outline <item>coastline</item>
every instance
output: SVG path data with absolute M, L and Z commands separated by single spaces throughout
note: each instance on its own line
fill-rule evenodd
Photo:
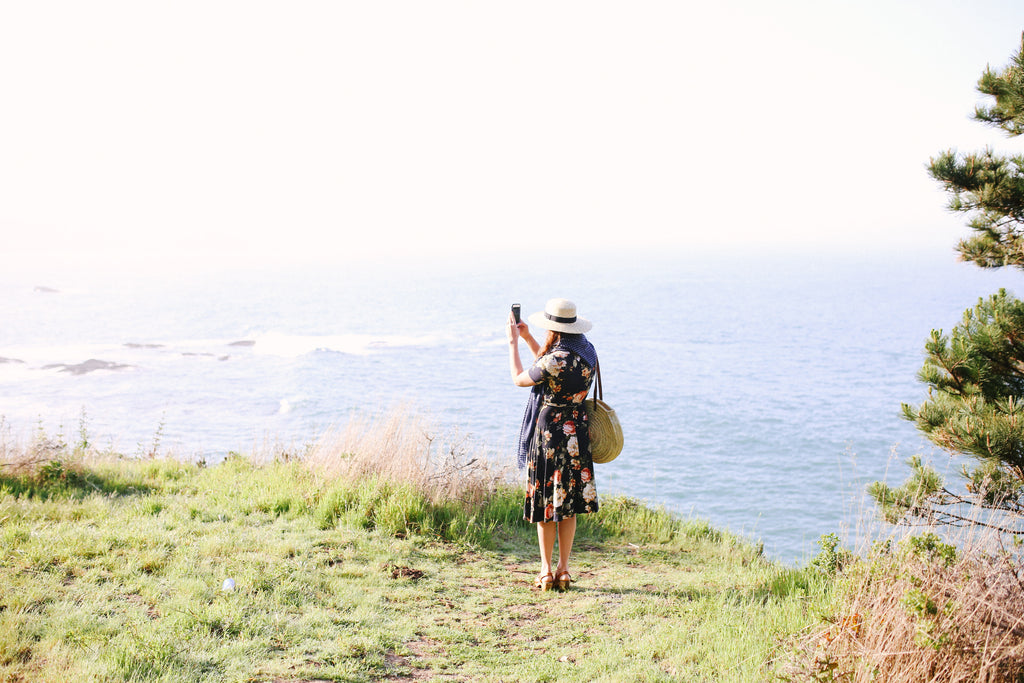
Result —
M 833 533 L 819 541 L 821 551 L 807 566 L 788 567 L 765 557 L 761 548 L 701 520 L 687 519 L 630 498 L 602 495 L 601 512 L 580 517 L 571 569 L 576 581 L 567 593 L 543 592 L 532 586 L 538 564 L 535 529 L 521 520 L 523 492 L 464 448 L 432 450 L 408 415 L 398 414 L 386 424 L 361 424 L 303 451 L 234 453 L 214 467 L 161 457 L 129 458 L 92 447 L 84 430 L 74 445 L 42 435 L 25 450 L 0 442 L 0 676 L 16 680 L 292 681 L 663 680 L 795 681 L 885 671 L 885 681 L 911 683 L 930 671 L 985 671 L 991 680 L 1012 681 L 1024 668 L 1024 641 L 1015 625 L 1024 606 L 1024 590 L 1006 572 L 1019 572 L 1019 557 L 946 545 L 931 531 L 854 556 Z

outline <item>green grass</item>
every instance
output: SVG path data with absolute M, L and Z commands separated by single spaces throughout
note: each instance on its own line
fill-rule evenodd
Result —
M 258 465 L 237 456 L 209 469 L 169 460 L 118 460 L 84 466 L 61 465 L 20 476 L 0 476 L 0 681 L 369 681 L 373 680 L 602 681 L 760 681 L 772 679 L 793 635 L 818 623 L 830 600 L 830 587 L 817 571 L 783 567 L 764 560 L 757 547 L 699 521 L 682 520 L 627 499 L 604 497 L 600 514 L 581 517 L 574 558 L 575 587 L 564 595 L 531 588 L 538 566 L 535 529 L 521 520 L 520 491 L 501 488 L 476 510 L 457 503 L 431 503 L 410 486 L 369 477 L 355 485 L 320 478 L 300 461 Z M 234 592 L 221 590 L 227 577 L 237 582 Z

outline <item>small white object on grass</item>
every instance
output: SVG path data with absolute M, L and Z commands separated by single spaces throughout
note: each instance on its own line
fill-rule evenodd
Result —
M 231 578 L 226 578 L 223 584 L 223 591 L 228 592 L 235 590 L 235 581 Z

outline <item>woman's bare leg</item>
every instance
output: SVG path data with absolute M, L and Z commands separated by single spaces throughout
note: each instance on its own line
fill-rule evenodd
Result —
M 556 522 L 537 522 L 538 537 L 541 559 L 541 574 L 542 576 L 553 572 L 551 561 L 556 537 L 558 533 Z
M 569 561 L 571 553 L 577 525 L 575 516 L 562 519 L 558 522 L 557 529 L 559 555 L 559 559 L 556 571 L 556 580 L 558 574 L 568 571 Z

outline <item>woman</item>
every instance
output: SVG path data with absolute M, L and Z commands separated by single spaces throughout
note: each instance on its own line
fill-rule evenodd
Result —
M 550 299 L 543 311 L 529 316 L 530 323 L 548 331 L 542 346 L 534 339 L 526 323 L 517 323 L 510 314 L 508 328 L 511 373 L 516 386 L 534 387 L 523 421 L 518 454 L 520 467 L 527 466 L 528 474 L 524 519 L 536 523 L 541 556 L 541 570 L 536 585 L 543 590 L 568 588 L 571 581 L 569 562 L 576 526 L 576 514 L 598 511 L 587 418 L 583 403 L 591 386 L 597 362 L 596 351 L 583 334 L 593 327 L 589 321 L 577 316 L 575 304 L 564 299 Z M 524 372 L 517 343 L 521 337 L 536 357 L 533 366 Z M 556 536 L 558 541 L 558 564 L 552 569 L 552 557 Z

